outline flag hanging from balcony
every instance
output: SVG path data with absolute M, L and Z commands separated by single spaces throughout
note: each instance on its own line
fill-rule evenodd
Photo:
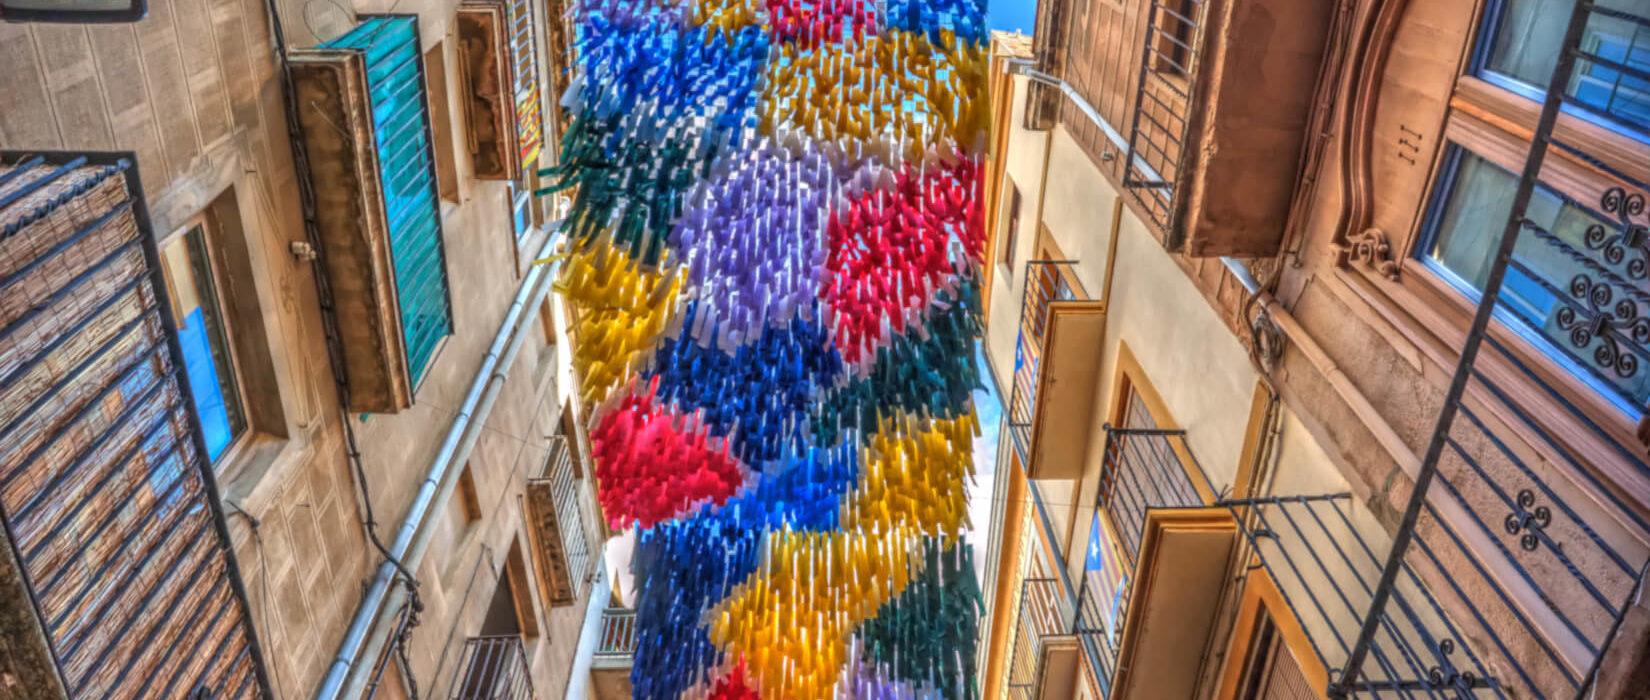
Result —
M 650 700 L 737 698 L 796 700 L 977 697 L 974 645 L 980 596 L 965 532 L 975 420 L 970 392 L 980 385 L 974 347 L 981 330 L 979 277 L 983 246 L 981 162 L 989 130 L 983 0 L 581 0 L 573 10 L 580 61 L 561 103 L 570 120 L 547 191 L 572 191 L 573 207 L 564 225 L 573 247 L 557 289 L 577 307 L 575 361 L 605 517 L 616 528 L 635 527 L 638 643 L 632 676 L 635 697 Z

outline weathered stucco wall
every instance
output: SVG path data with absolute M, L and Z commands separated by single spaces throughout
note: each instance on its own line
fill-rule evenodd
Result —
M 134 150 L 158 235 L 165 235 L 215 201 L 235 204 L 252 277 L 236 289 L 256 294 L 258 314 L 247 318 L 232 313 L 231 327 L 254 326 L 269 342 L 268 388 L 256 399 L 276 406 L 280 424 L 221 470 L 229 523 L 273 686 L 282 698 L 308 698 L 334 655 L 379 558 L 364 536 L 361 489 L 345 455 L 341 421 L 349 420 L 357 432 L 372 509 L 382 539 L 392 539 L 517 289 L 524 263 L 542 246 L 542 235 L 516 250 L 504 184 L 469 179 L 462 131 L 449 134 L 461 177 L 458 201 L 443 202 L 443 225 L 455 329 L 416 391 L 414 407 L 397 415 L 342 416 L 338 409 L 310 264 L 289 253 L 289 243 L 305 240 L 263 1 L 215 0 L 208 2 L 150 2 L 148 18 L 131 25 L 0 25 L 1 149 Z M 446 695 L 464 639 L 477 631 L 513 541 L 533 564 L 519 496 L 521 484 L 544 466 L 563 398 L 544 333 L 535 319 L 469 464 L 482 509 L 474 532 L 449 551 L 431 551 L 419 569 L 426 608 L 410 648 L 413 676 L 423 697 Z M 528 643 L 539 695 L 558 698 L 565 688 L 588 593 L 572 607 L 547 609 L 535 588 L 531 595 L 540 635 Z M 412 4 L 380 3 L 361 11 L 419 12 L 425 51 L 444 38 L 456 2 L 429 0 Z M 446 43 L 449 95 L 457 91 L 452 42 Z M 594 521 L 584 523 L 594 552 L 600 545 Z M 286 9 L 291 31 L 303 8 Z M 454 131 L 464 127 L 454 111 Z

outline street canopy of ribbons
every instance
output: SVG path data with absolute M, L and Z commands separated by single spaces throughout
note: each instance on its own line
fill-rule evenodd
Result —
M 575 311 L 576 368 L 602 506 L 612 528 L 638 528 L 633 562 L 639 635 L 632 676 L 636 699 L 876 700 L 978 698 L 975 647 L 981 600 L 971 550 L 964 540 L 977 423 L 971 393 L 981 386 L 974 346 L 981 331 L 980 275 L 984 242 L 981 169 L 989 128 L 985 0 L 580 0 L 571 11 L 579 60 L 561 104 L 570 122 L 543 194 L 566 193 L 574 203 L 562 226 L 571 244 L 556 284 Z

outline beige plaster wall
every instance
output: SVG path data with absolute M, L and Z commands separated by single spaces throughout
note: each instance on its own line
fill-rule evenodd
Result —
M 1002 183 L 1000 220 L 989 223 L 1000 246 L 1007 238 L 1001 229 L 1009 222 L 1009 179 L 1019 190 L 1022 198 L 1020 221 L 1014 236 L 1013 265 L 1002 265 L 1000 250 L 989 264 L 995 268 L 987 306 L 985 347 L 995 378 L 1003 384 L 998 387 L 1005 403 L 1009 400 L 1013 378 L 1015 349 L 1023 295 L 1024 261 L 1032 256 L 1037 236 L 1037 210 L 1043 185 L 1044 157 L 1047 146 L 1047 133 L 1028 130 L 1023 126 L 1028 79 L 1017 76 L 1011 79 L 1015 90 L 1009 123 L 996 125 L 1010 132 L 1003 154 L 1005 179 Z

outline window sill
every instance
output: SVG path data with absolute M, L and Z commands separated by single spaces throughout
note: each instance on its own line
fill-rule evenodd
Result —
M 275 495 L 276 487 L 286 481 L 289 474 L 304 461 L 303 457 L 307 450 L 288 449 L 292 441 L 265 434 L 252 434 L 241 439 L 215 469 L 218 482 L 221 499 L 251 513 L 260 513 Z

